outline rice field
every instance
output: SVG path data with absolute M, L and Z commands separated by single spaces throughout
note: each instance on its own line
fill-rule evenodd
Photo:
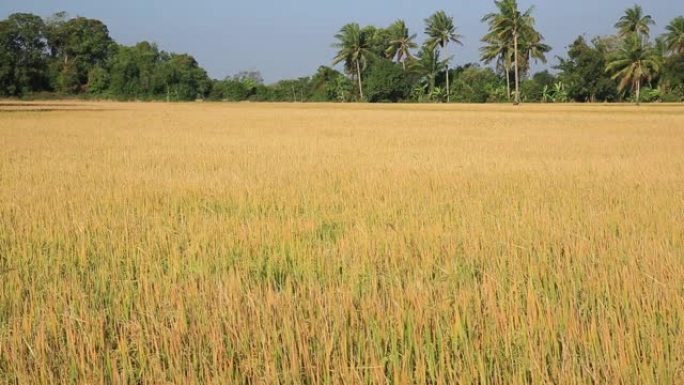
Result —
M 474 105 L 417 105 L 54 103 L 0 103 L 0 384 L 684 384 L 684 106 Z

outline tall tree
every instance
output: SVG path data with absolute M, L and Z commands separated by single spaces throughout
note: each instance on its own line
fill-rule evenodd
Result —
M 111 83 L 110 90 L 113 96 L 120 99 L 146 99 L 154 97 L 157 94 L 166 93 L 165 85 L 163 81 L 159 78 L 162 74 L 157 71 L 159 63 L 164 60 L 165 53 L 159 51 L 156 45 L 144 41 L 139 43 L 132 47 L 120 46 L 111 60 L 110 70 L 111 76 Z
M 89 72 L 97 65 L 101 65 L 107 60 L 115 44 L 109 35 L 108 27 L 99 20 L 81 17 L 65 20 L 65 13 L 55 15 L 49 23 L 47 36 L 50 50 L 58 68 L 59 76 L 58 86 L 62 91 L 71 92 L 79 92 L 87 85 Z
M 409 30 L 404 21 L 402 20 L 398 20 L 388 27 L 390 35 L 389 47 L 387 49 L 385 53 L 388 58 L 396 58 L 397 62 L 401 62 L 404 70 L 406 70 L 406 61 L 413 58 L 411 50 L 417 48 L 417 44 L 415 42 L 416 34 L 410 34 Z
M 386 56 L 386 51 L 390 45 L 391 37 L 390 31 L 384 28 L 380 28 L 373 25 L 367 25 L 361 29 L 361 34 L 367 42 L 370 53 L 373 58 L 381 58 Z
M 14 70 L 14 56 L 12 50 L 13 47 L 12 36 L 10 29 L 9 24 L 5 19 L 0 22 L 0 95 L 4 96 L 10 94 L 10 90 L 14 83 L 14 78 L 13 74 Z
M 168 59 L 158 64 L 156 71 L 158 77 L 157 84 L 163 84 L 167 95 L 167 99 L 180 100 L 190 100 L 201 99 L 208 95 L 210 84 L 206 71 L 200 67 L 196 60 L 192 56 L 185 54 L 169 54 Z
M 18 96 L 35 91 L 39 91 L 47 88 L 47 69 L 45 35 L 45 26 L 43 20 L 36 15 L 25 13 L 15 13 L 0 23 L 0 57 L 2 61 L 0 65 L 0 83 L 3 87 L 0 93 L 12 96 Z
M 358 23 L 351 23 L 341 27 L 339 33 L 334 36 L 339 41 L 332 46 L 339 49 L 339 51 L 333 61 L 333 66 L 344 61 L 346 70 L 351 73 L 355 73 L 358 85 L 360 100 L 364 99 L 362 76 L 362 72 L 366 67 L 370 59 L 373 55 L 369 39 L 366 33 L 363 33 Z
M 607 66 L 606 71 L 612 73 L 612 78 L 619 80 L 618 88 L 621 91 L 630 86 L 635 95 L 637 106 L 640 102 L 640 95 L 641 85 L 643 81 L 652 79 L 657 73 L 660 68 L 660 62 L 654 54 L 652 47 L 639 35 L 635 33 L 627 36 L 623 43 Z
M 515 81 L 515 97 L 514 104 L 520 104 L 520 69 L 521 65 L 520 56 L 520 43 L 527 38 L 530 42 L 537 35 L 541 40 L 541 36 L 534 28 L 535 21 L 532 15 L 532 7 L 523 12 L 518 9 L 517 0 L 500 0 L 495 2 L 498 12 L 488 14 L 483 17 L 482 21 L 488 23 L 489 27 L 489 32 L 483 39 L 486 41 L 495 41 L 498 39 L 513 48 L 513 57 Z
M 411 69 L 415 71 L 420 75 L 421 81 L 427 89 L 427 93 L 431 98 L 435 88 L 437 76 L 447 68 L 447 64 L 446 60 L 441 60 L 439 51 L 424 44 L 419 52 L 416 60 L 411 63 Z
M 579 36 L 570 46 L 566 57 L 559 58 L 559 64 L 556 68 L 560 70 L 559 79 L 565 85 L 568 96 L 573 100 L 579 102 L 594 102 L 598 100 L 612 100 L 616 98 L 616 84 L 606 72 L 606 56 L 607 50 L 601 48 L 604 44 L 601 39 L 594 39 L 593 44 L 589 44 L 583 36 Z
M 487 65 L 496 59 L 496 64 L 497 70 L 504 74 L 506 82 L 506 97 L 509 102 L 511 93 L 510 88 L 510 80 L 512 61 L 513 63 L 512 54 L 513 50 L 511 46 L 496 35 L 486 36 L 481 41 L 486 44 L 480 48 L 481 60 Z
M 648 37 L 650 33 L 650 26 L 655 25 L 655 22 L 650 15 L 644 15 L 642 7 L 638 5 L 634 5 L 634 6 L 625 10 L 625 14 L 621 17 L 615 25 L 619 32 L 620 36 L 624 37 L 630 34 L 635 33 L 643 36 Z
M 452 42 L 462 46 L 461 40 L 462 36 L 456 32 L 456 28 L 454 24 L 453 17 L 449 16 L 443 11 L 438 11 L 425 20 L 426 26 L 425 32 L 428 37 L 427 45 L 433 49 L 435 49 L 439 46 L 445 52 L 446 72 L 446 87 L 447 103 L 450 99 L 449 68 L 449 59 L 447 51 L 449 43 Z
M 543 42 L 543 36 L 538 32 L 533 30 L 528 33 L 521 36 L 521 40 L 519 44 L 520 56 L 520 69 L 522 73 L 528 73 L 530 70 L 530 63 L 532 60 L 537 61 L 541 61 L 542 63 L 546 63 L 546 54 L 551 51 L 551 47 Z
M 679 16 L 672 20 L 668 26 L 666 27 L 665 40 L 668 50 L 674 54 L 684 55 L 684 16 Z

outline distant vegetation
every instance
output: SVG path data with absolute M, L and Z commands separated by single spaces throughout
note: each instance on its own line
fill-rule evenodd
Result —
M 339 51 L 330 64 L 343 64 L 342 71 L 323 65 L 311 76 L 266 85 L 258 72 L 248 71 L 220 80 L 212 80 L 191 55 L 165 52 L 149 41 L 130 46 L 118 45 L 110 36 L 106 25 L 100 21 L 83 17 L 70 18 L 63 12 L 46 19 L 27 13 L 13 14 L 0 22 L 0 97 L 60 97 L 72 95 L 81 97 L 150 100 L 308 101 L 431 102 L 547 102 L 684 101 L 684 16 L 675 17 L 667 26 L 664 35 L 652 39 L 650 31 L 655 22 L 639 5 L 628 9 L 615 25 L 616 35 L 587 38 L 579 35 L 554 67 L 556 74 L 546 71 L 530 74 L 531 62 L 546 62 L 551 47 L 545 43 L 542 33 L 536 30 L 533 9 L 520 11 L 516 0 L 495 1 L 495 10 L 481 19 L 490 29 L 482 39 L 481 60 L 485 66 L 475 63 L 450 66 L 457 55 L 461 37 L 453 17 L 442 10 L 425 19 L 424 41 L 421 45 L 401 19 L 386 28 L 351 23 L 343 26 L 335 37 L 334 45 Z

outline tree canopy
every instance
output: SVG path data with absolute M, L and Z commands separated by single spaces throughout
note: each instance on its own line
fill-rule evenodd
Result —
M 673 17 L 660 36 L 651 36 L 655 20 L 639 4 L 629 8 L 616 20 L 614 33 L 606 36 L 578 36 L 555 61 L 540 72 L 533 73 L 534 63 L 546 63 L 551 49 L 536 26 L 533 7 L 520 9 L 517 0 L 495 0 L 491 11 L 480 20 L 489 28 L 481 38 L 480 63 L 464 62 L 452 47 L 463 44 L 454 17 L 442 9 L 426 17 L 422 34 L 414 33 L 401 18 L 385 27 L 348 22 L 331 39 L 336 53 L 329 63 L 324 63 L 311 75 L 266 84 L 257 69 L 249 69 L 222 79 L 211 79 L 196 58 L 187 53 L 167 52 L 152 42 L 143 41 L 129 46 L 115 42 L 103 21 L 86 17 L 70 17 L 64 11 L 45 18 L 28 13 L 15 13 L 0 21 L 0 97 L 40 98 L 49 97 L 109 98 L 120 100 L 151 100 L 184 101 L 199 99 L 225 101 L 352 102 L 515 102 L 561 102 L 684 101 L 684 16 Z

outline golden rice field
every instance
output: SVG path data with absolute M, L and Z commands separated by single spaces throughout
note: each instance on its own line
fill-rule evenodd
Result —
M 28 104 L 4 102 L 0 110 L 0 384 L 684 384 L 684 106 L 542 106 L 239 104 L 130 104 L 69 102 Z

